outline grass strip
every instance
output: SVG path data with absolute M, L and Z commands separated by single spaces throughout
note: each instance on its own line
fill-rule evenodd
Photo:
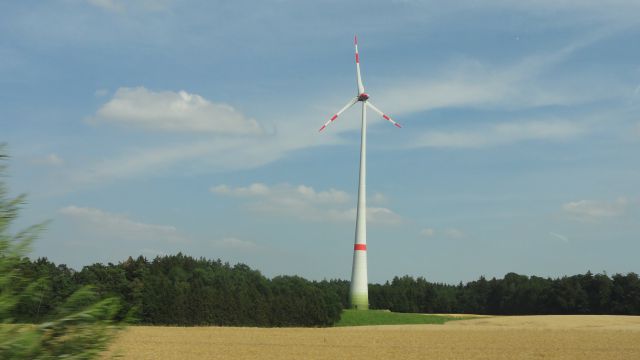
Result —
M 421 314 L 411 313 L 397 313 L 386 310 L 343 310 L 340 321 L 334 326 L 353 326 L 376 325 L 393 325 L 416 324 L 443 324 L 448 321 L 467 319 L 464 317 L 457 317 L 442 315 Z

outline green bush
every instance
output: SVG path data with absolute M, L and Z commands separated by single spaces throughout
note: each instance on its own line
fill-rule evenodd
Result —
M 24 194 L 10 199 L 4 180 L 7 158 L 4 145 L 0 145 L 0 359 L 52 359 L 56 358 L 75 359 L 88 359 L 96 357 L 106 346 L 119 327 L 112 320 L 120 309 L 119 299 L 115 298 L 107 298 L 99 300 L 93 288 L 89 286 L 78 289 L 60 303 L 43 322 L 36 324 L 18 323 L 12 316 L 13 310 L 20 304 L 26 306 L 38 303 L 42 298 L 50 282 L 44 277 L 34 279 L 25 276 L 21 265 L 23 258 L 29 251 L 31 244 L 45 227 L 45 223 L 32 226 L 15 234 L 10 234 L 10 226 L 17 217 L 21 206 L 25 200 Z

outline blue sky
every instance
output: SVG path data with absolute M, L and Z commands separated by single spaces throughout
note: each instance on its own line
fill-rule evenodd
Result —
M 130 255 L 186 254 L 249 264 L 269 275 L 296 274 L 313 279 L 350 277 L 353 244 L 359 139 L 359 111 L 354 106 L 321 134 L 316 130 L 356 92 L 352 36 L 358 33 L 364 83 L 374 103 L 405 126 L 400 130 L 373 116 L 369 117 L 368 188 L 369 216 L 368 239 L 370 281 L 380 282 L 404 273 L 442 282 L 468 281 L 481 275 L 502 276 L 507 272 L 553 276 L 586 272 L 638 272 L 640 220 L 640 41 L 640 4 L 636 1 L 505 1 L 390 1 L 386 2 L 286 1 L 59 0 L 0 3 L 0 142 L 7 142 L 12 157 L 9 182 L 13 193 L 29 193 L 29 201 L 18 224 L 23 226 L 51 218 L 51 225 L 34 246 L 34 254 L 77 267 L 96 262 L 118 262 Z

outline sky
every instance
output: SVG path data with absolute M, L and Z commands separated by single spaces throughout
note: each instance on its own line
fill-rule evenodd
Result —
M 356 94 L 353 37 L 358 34 L 363 81 L 372 102 L 404 126 L 399 130 L 369 111 L 367 168 L 369 281 L 380 283 L 405 274 L 440 282 L 454 283 L 509 273 L 555 277 L 587 272 L 637 273 L 640 248 L 640 16 L 640 2 L 623 0 L 513 1 L 297 1 L 55 0 L 0 2 L 0 137 L 11 156 L 8 181 L 12 194 L 28 193 L 28 200 L 14 229 L 49 220 L 47 229 L 33 245 L 32 257 L 41 256 L 77 268 L 97 262 L 118 262 L 139 254 L 148 258 L 177 253 L 250 265 L 268 276 L 298 275 L 311 279 L 350 279 L 355 225 L 359 153 L 360 109 L 354 106 L 319 134 L 319 127 Z

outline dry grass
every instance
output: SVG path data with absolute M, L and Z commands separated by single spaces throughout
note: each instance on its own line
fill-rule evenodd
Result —
M 176 327 L 131 327 L 122 333 L 112 348 L 111 354 L 121 354 L 127 359 L 367 359 L 640 359 L 640 317 L 624 316 L 520 316 L 516 317 L 489 317 L 449 322 L 443 325 L 406 325 L 372 326 L 315 329 L 303 328 L 237 328 L 203 327 L 180 328 Z

